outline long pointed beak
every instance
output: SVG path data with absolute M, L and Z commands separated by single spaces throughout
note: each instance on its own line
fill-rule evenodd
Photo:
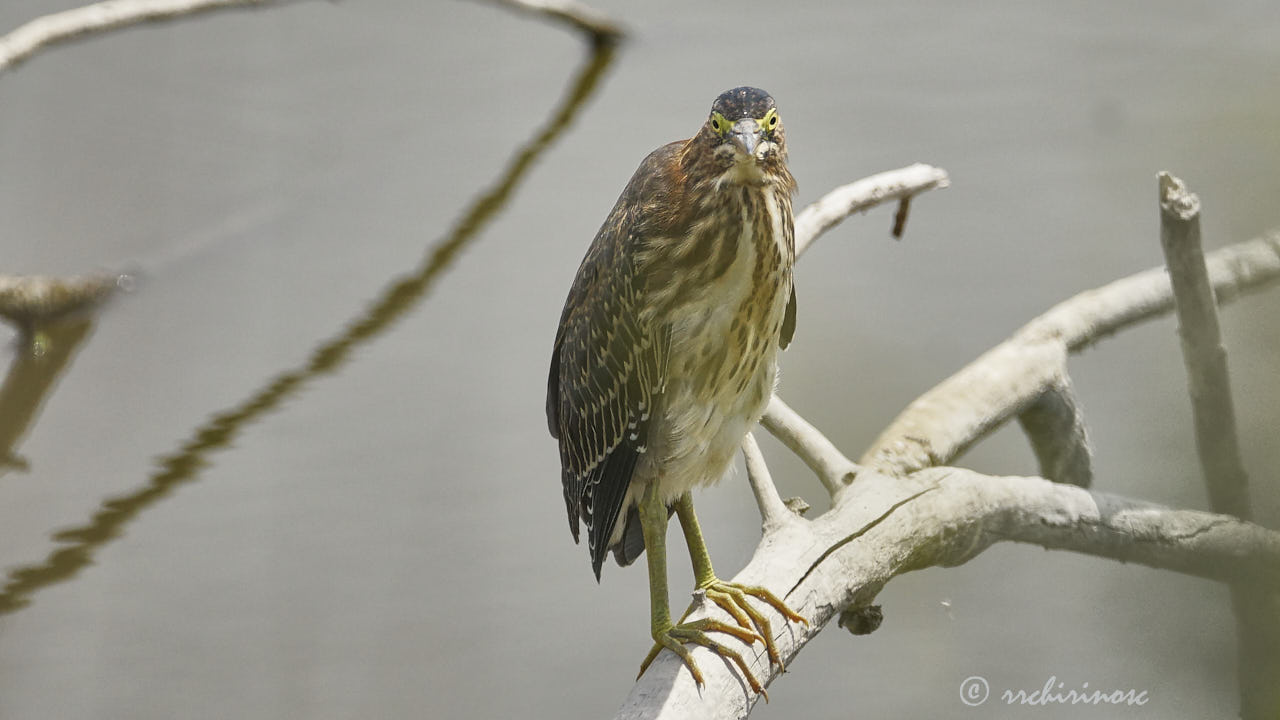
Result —
M 750 157 L 754 157 L 756 148 L 760 141 L 762 133 L 759 122 L 752 118 L 745 118 L 736 122 L 730 132 L 730 139 L 744 154 Z

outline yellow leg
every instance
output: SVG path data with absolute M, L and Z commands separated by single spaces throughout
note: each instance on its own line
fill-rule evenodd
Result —
M 685 643 L 689 642 L 704 646 L 735 663 L 746 678 L 754 692 L 763 693 L 763 689 L 751 673 L 740 654 L 709 637 L 706 632 L 724 632 L 750 644 L 761 637 L 752 630 L 706 618 L 689 623 L 673 624 L 670 617 L 667 588 L 665 538 L 668 516 L 667 509 L 657 496 L 657 482 L 651 482 L 640 498 L 639 513 L 645 542 L 650 581 L 651 601 L 651 632 L 655 645 L 641 665 L 640 676 L 664 646 L 680 657 L 699 686 L 704 684 L 703 676 Z
M 787 619 L 808 625 L 808 620 L 794 612 L 780 599 L 768 589 L 758 586 L 749 586 L 720 580 L 715 574 L 693 506 L 691 494 L 687 492 L 678 499 L 675 507 L 684 533 L 694 571 L 696 587 L 705 591 L 708 598 L 729 613 L 742 627 L 757 629 L 765 644 L 770 660 L 785 671 L 774 641 L 770 621 L 747 602 L 746 596 L 753 596 L 768 603 Z M 749 618 L 752 624 L 745 622 Z
M 766 588 L 722 581 L 716 576 L 693 508 L 691 494 L 685 493 L 676 502 L 675 509 L 681 523 L 694 572 L 696 588 L 704 591 L 706 596 L 734 618 L 738 626 L 707 619 L 687 623 L 683 620 L 693 608 L 686 612 L 677 626 L 671 623 L 667 598 L 665 538 L 668 510 L 656 497 L 656 482 L 646 488 L 640 503 L 640 513 L 649 563 L 654 645 L 641 667 L 641 675 L 663 647 L 669 648 L 684 660 L 698 684 L 702 685 L 702 676 L 683 642 L 693 642 L 705 646 L 737 664 L 753 691 L 767 695 L 738 653 L 707 637 L 705 631 L 725 632 L 751 644 L 758 639 L 765 644 L 770 660 L 782 667 L 782 662 L 774 641 L 770 621 L 747 601 L 747 596 L 753 596 L 768 603 L 788 619 L 807 624 L 807 620 L 793 611 Z

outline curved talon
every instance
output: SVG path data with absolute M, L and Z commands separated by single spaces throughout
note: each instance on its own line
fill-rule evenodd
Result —
M 772 636 L 772 626 L 768 619 L 747 600 L 748 594 L 768 603 L 788 619 L 808 624 L 807 620 L 790 609 L 776 596 L 765 588 L 722 581 L 715 575 L 694 513 L 690 493 L 684 492 L 676 501 L 674 509 L 679 518 L 689 550 L 697 589 L 694 602 L 675 625 L 670 620 L 666 581 L 665 530 L 671 508 L 657 496 L 658 482 L 647 484 L 639 503 L 640 519 L 649 566 L 651 602 L 651 633 L 655 643 L 642 663 L 638 677 L 643 675 L 664 647 L 679 656 L 700 688 L 704 685 L 704 678 L 685 642 L 701 645 L 736 665 L 752 691 L 768 699 L 768 695 L 740 653 L 709 637 L 707 632 L 720 632 L 733 636 L 750 647 L 758 639 L 765 645 L 771 668 L 774 663 L 784 670 L 781 657 Z M 702 597 L 709 599 L 731 616 L 737 625 L 707 618 L 687 622 L 688 616 L 700 605 Z
M 752 691 L 768 699 L 767 693 L 752 673 L 740 653 L 716 641 L 706 634 L 710 631 L 730 634 L 749 644 L 761 638 L 758 634 L 714 619 L 705 618 L 689 623 L 672 626 L 654 634 L 655 643 L 642 664 L 638 677 L 642 675 L 664 647 L 678 655 L 689 670 L 699 689 L 705 685 L 704 678 L 690 651 L 683 643 L 692 643 L 703 646 L 735 664 L 747 681 Z
M 740 588 L 727 583 L 721 583 L 706 589 L 706 596 L 731 615 L 744 627 L 758 628 L 758 634 L 764 643 L 770 662 L 779 666 L 781 673 L 786 671 L 773 638 L 771 624 L 768 619 L 752 607 L 746 600 L 746 593 Z M 755 625 L 748 625 L 744 622 L 749 619 Z
M 810 623 L 806 618 L 793 611 L 779 598 L 766 588 L 758 586 L 744 586 L 735 584 L 735 586 L 745 593 L 766 602 L 790 620 L 794 622 L 799 622 L 803 624 L 807 627 Z
M 727 591 L 715 587 L 705 589 L 705 596 L 733 617 L 740 627 L 755 632 L 758 627 L 762 631 L 758 633 L 762 639 L 769 636 L 769 624 L 757 612 L 743 601 L 734 596 L 732 591 Z M 764 620 L 763 626 L 759 621 Z
M 692 643 L 704 646 L 736 665 L 753 691 L 768 699 L 767 693 L 752 673 L 740 654 L 709 637 L 706 632 L 722 632 L 733 636 L 751 646 L 757 639 L 763 642 L 771 663 L 776 663 L 781 672 L 786 670 L 773 638 L 771 622 L 747 601 L 747 595 L 755 597 L 767 603 L 788 619 L 808 625 L 807 619 L 792 610 L 772 592 L 762 587 L 743 585 L 716 579 L 699 587 L 709 599 L 735 619 L 737 626 L 709 618 L 704 618 L 686 623 L 685 619 L 697 606 L 696 602 L 682 615 L 680 623 L 654 633 L 655 643 L 643 661 L 637 678 L 641 677 L 664 647 L 677 654 L 688 668 L 699 688 L 704 685 L 703 676 L 685 643 Z
M 745 597 L 749 595 L 767 603 L 789 620 L 802 623 L 808 627 L 807 619 L 790 609 L 786 604 L 765 587 L 744 585 L 716 579 L 702 586 L 708 598 L 731 614 L 742 625 L 740 614 L 744 614 L 749 617 L 763 640 L 771 663 L 777 664 L 781 672 L 785 672 L 785 667 L 773 638 L 771 623 L 767 618 L 748 603 Z

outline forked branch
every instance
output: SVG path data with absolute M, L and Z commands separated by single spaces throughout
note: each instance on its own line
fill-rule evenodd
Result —
M 777 496 L 753 440 L 747 444 L 748 465 L 766 523 L 765 535 L 752 560 L 733 581 L 770 587 L 813 623 L 808 628 L 775 620 L 775 642 L 787 663 L 832 617 L 869 607 L 881 588 L 896 575 L 915 569 L 962 564 L 998 541 L 1015 541 L 1125 561 L 1229 583 L 1247 583 L 1269 594 L 1280 590 L 1280 533 L 1226 515 L 1173 509 L 1084 489 L 1091 475 L 1085 431 L 1066 370 L 1067 355 L 1115 331 L 1172 310 L 1173 300 L 1167 276 L 1157 268 L 1082 294 L 1060 304 L 911 404 L 863 457 L 861 465 L 855 464 L 814 427 L 776 396 L 760 421 L 816 473 L 833 498 L 832 510 L 812 521 L 768 523 L 777 513 Z M 708 683 L 699 691 L 677 658 L 664 653 L 636 684 L 617 717 L 745 718 L 757 700 L 734 671 L 706 655 L 699 659 Z M 1055 478 L 992 477 L 945 465 L 992 429 L 1019 416 L 1045 469 Z M 1219 250 L 1208 258 L 1209 277 L 1221 301 L 1280 280 L 1280 233 Z M 808 209 L 797 218 L 797 248 L 802 249 L 841 219 L 833 208 L 863 209 L 846 194 L 840 202 Z M 778 672 L 759 647 L 739 648 L 766 686 Z M 885 197 L 864 187 L 863 197 Z
M 956 468 L 931 468 L 906 477 L 893 477 L 867 469 L 829 512 L 813 520 L 790 523 L 765 537 L 752 560 L 733 581 L 769 587 L 780 594 L 793 609 L 810 619 L 810 627 L 785 623 L 779 614 L 770 618 L 779 652 L 786 664 L 832 619 L 848 608 L 867 607 L 890 579 L 909 570 L 961 564 L 997 541 L 1015 541 L 1116 559 L 1223 581 L 1249 578 L 1272 589 L 1280 589 L 1280 535 L 1243 521 L 1209 513 L 1168 509 L 1036 478 L 987 476 Z M 693 650 L 707 682 L 700 691 L 678 658 L 664 652 L 636 684 L 616 717 L 623 718 L 745 718 L 759 698 L 743 685 L 740 675 L 702 648 Z M 754 675 L 766 685 L 779 674 L 758 643 L 751 647 L 738 646 Z
M 912 402 L 865 452 L 859 462 L 893 474 L 905 474 L 930 466 L 947 464 L 989 432 L 1025 410 L 1064 377 L 1066 356 L 1122 329 L 1172 311 L 1174 302 L 1168 276 L 1161 266 L 1079 294 L 1038 317 L 1002 343 Z M 1247 292 L 1258 291 L 1280 280 L 1280 230 L 1265 236 L 1223 248 L 1206 256 L 1208 277 L 1220 302 L 1228 302 Z

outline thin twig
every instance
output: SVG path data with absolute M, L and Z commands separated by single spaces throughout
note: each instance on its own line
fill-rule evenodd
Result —
M 92 329 L 92 314 L 80 312 L 59 322 L 42 323 L 25 338 L 26 342 L 15 354 L 0 389 L 0 476 L 12 469 L 26 470 L 28 464 L 17 452 L 18 443 L 31 428 L 52 391 Z
M 925 191 L 949 186 L 949 178 L 945 170 L 928 165 L 918 163 L 907 167 L 877 174 L 834 189 L 796 215 L 794 222 L 796 255 L 800 255 L 821 235 L 854 213 L 867 210 L 882 203 L 904 199 Z
M 562 136 L 597 89 L 615 54 L 611 45 L 596 46 L 573 75 L 566 92 L 543 125 L 523 146 L 519 147 L 492 185 L 478 194 L 448 233 L 430 246 L 421 263 L 408 274 L 390 279 L 364 308 L 330 336 L 320 339 L 307 359 L 275 374 L 237 403 L 211 415 L 171 452 L 156 459 L 157 468 L 144 484 L 125 495 L 105 500 L 91 518 L 55 536 L 64 543 L 42 560 L 8 569 L 0 587 L 0 615 L 17 611 L 31 602 L 32 596 L 44 588 L 69 579 L 94 562 L 97 550 L 120 536 L 131 521 L 186 484 L 199 479 L 211 456 L 232 445 L 257 418 L 274 411 L 304 388 L 340 369 L 355 352 L 387 331 L 417 307 L 470 243 L 502 212 L 535 163 Z
M 752 433 L 748 432 L 741 443 L 749 482 L 760 511 L 764 530 L 766 534 L 798 517 L 786 507 L 777 490 L 762 453 Z
M 895 214 L 894 221 L 891 231 L 891 235 L 896 239 L 900 239 L 904 235 L 906 222 L 909 215 L 909 211 L 911 195 L 907 195 L 900 200 L 898 208 Z
M 596 9 L 571 0 L 487 0 L 490 2 L 564 23 L 590 36 L 596 44 L 605 43 L 616 43 L 624 37 L 624 32 L 619 23 L 604 13 Z
M 44 47 L 83 36 L 153 21 L 174 19 L 213 10 L 269 4 L 278 0 L 106 0 L 100 2 L 39 17 L 0 37 L 0 72 L 12 68 Z
M 791 408 L 775 394 L 765 412 L 760 423 L 809 466 L 818 477 L 832 498 L 855 478 L 858 468 L 830 440 Z

